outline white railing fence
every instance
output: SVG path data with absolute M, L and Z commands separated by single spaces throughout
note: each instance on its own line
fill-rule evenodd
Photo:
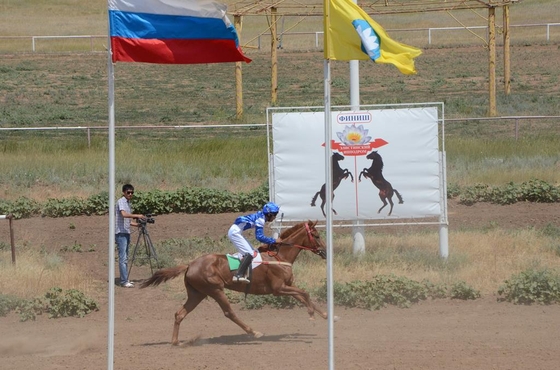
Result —
M 498 135 L 506 135 L 509 137 L 514 137 L 516 141 L 522 136 L 522 132 L 534 132 L 540 129 L 537 127 L 533 127 L 535 122 L 546 121 L 546 128 L 540 128 L 546 132 L 560 134 L 560 116 L 503 116 L 499 117 L 483 117 L 461 118 L 446 118 L 446 134 L 453 134 L 454 123 L 468 123 L 479 124 L 485 122 L 498 122 L 503 124 L 501 132 L 494 132 Z M 128 131 L 135 133 L 139 130 L 145 130 L 152 131 L 152 134 L 158 131 L 183 130 L 190 129 L 202 130 L 207 129 L 244 130 L 251 128 L 266 127 L 266 124 L 225 124 L 221 125 L 176 125 L 170 126 L 152 125 L 118 126 L 114 129 Z M 88 148 L 91 144 L 91 136 L 93 131 L 105 131 L 109 128 L 106 126 L 78 126 L 30 127 L 0 127 L 0 133 L 6 132 L 53 131 L 83 131 L 86 137 L 88 144 Z M 526 130 L 522 131 L 525 125 Z
M 78 35 L 62 36 L 48 35 L 46 36 L 0 36 L 0 53 L 27 52 L 105 52 L 107 48 L 107 35 Z M 487 26 L 471 26 L 467 27 L 441 27 L 421 28 L 387 29 L 392 37 L 398 37 L 400 41 L 412 43 L 418 45 L 423 42 L 429 45 L 435 44 L 458 43 L 471 43 L 477 40 L 472 33 L 482 32 L 481 37 L 487 37 Z M 511 25 L 510 28 L 521 30 L 510 34 L 512 42 L 541 41 L 560 41 L 560 23 L 542 23 L 540 24 L 527 24 Z M 294 31 L 287 32 L 279 31 L 279 48 L 286 49 L 314 48 L 319 49 L 323 47 L 323 31 L 298 32 Z M 245 45 L 257 49 L 266 48 L 262 44 L 270 45 L 270 33 L 265 33 L 255 37 L 256 45 Z M 550 32 L 553 28 L 558 28 L 558 32 Z M 251 38 L 247 35 L 247 39 Z
M 416 37 L 426 38 L 429 45 L 433 44 L 433 34 L 447 32 L 450 36 L 452 31 L 460 31 L 465 36 L 469 36 L 471 30 L 484 30 L 484 35 L 487 39 L 488 30 L 488 26 L 471 26 L 467 27 L 442 27 L 420 28 L 392 29 L 385 30 L 392 35 L 402 32 L 411 33 L 416 33 Z M 316 31 L 312 32 L 280 32 L 279 37 L 280 41 L 279 48 L 284 48 L 283 43 L 283 39 L 285 36 L 290 37 L 305 35 L 310 35 L 314 37 L 314 42 L 315 48 L 322 48 L 323 38 L 324 31 Z M 511 28 L 544 28 L 545 30 L 544 38 L 547 42 L 551 41 L 551 27 L 555 27 L 560 26 L 560 23 L 543 23 L 541 24 L 532 24 L 510 25 Z M 260 50 L 262 46 L 262 39 L 265 38 L 270 39 L 270 33 L 261 34 L 257 39 L 257 48 Z M 460 40 L 454 40 L 458 42 L 465 42 L 469 38 L 465 38 Z M 524 39 L 520 34 L 519 41 Z M 515 39 L 516 35 L 514 33 L 511 37 Z M 560 40 L 560 31 L 557 39 Z

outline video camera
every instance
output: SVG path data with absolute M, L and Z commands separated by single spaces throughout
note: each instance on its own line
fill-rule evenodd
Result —
M 155 223 L 155 219 L 154 219 L 152 214 L 147 214 L 146 213 L 145 218 L 140 218 L 137 220 L 140 225 L 144 226 L 148 223 L 153 224 Z

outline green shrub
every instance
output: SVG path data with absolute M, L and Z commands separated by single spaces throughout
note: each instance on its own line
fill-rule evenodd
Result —
M 558 202 L 560 199 L 560 190 L 556 187 L 545 182 L 537 179 L 533 179 L 528 182 L 525 182 L 520 185 L 520 201 L 524 201 L 545 203 L 549 203 Z
M 36 316 L 46 312 L 50 318 L 69 317 L 83 317 L 90 312 L 99 310 L 98 304 L 93 300 L 87 297 L 80 291 L 73 289 L 65 291 L 58 287 L 53 287 L 42 297 L 38 297 L 28 300 L 23 300 L 19 302 L 16 311 L 20 316 L 20 321 L 36 320 Z
M 134 208 L 135 212 L 144 214 L 199 213 L 211 214 L 233 212 L 245 212 L 257 210 L 268 201 L 269 193 L 268 182 L 248 193 L 234 193 L 213 189 L 186 187 L 173 191 L 163 191 L 158 189 L 145 192 L 137 192 L 134 199 Z M 448 189 L 448 198 L 458 197 L 461 204 L 470 205 L 480 202 L 488 202 L 498 204 L 512 204 L 520 201 L 539 202 L 560 202 L 560 189 L 543 181 L 535 179 L 518 185 L 511 182 L 503 186 L 493 187 L 481 183 L 470 187 L 461 188 L 455 185 L 450 185 Z M 0 199 L 0 212 L 5 214 L 12 213 L 16 219 L 29 217 L 39 214 L 49 217 L 63 217 L 83 215 L 103 215 L 108 213 L 108 195 L 106 191 L 85 199 L 74 198 L 58 199 L 48 199 L 44 204 L 22 197 L 12 203 Z
M 474 300 L 481 297 L 480 291 L 477 290 L 469 286 L 464 282 L 458 282 L 453 284 L 451 288 L 450 298 L 455 299 L 470 300 Z
M 556 272 L 546 269 L 537 270 L 533 269 L 529 269 L 511 277 L 511 280 L 506 280 L 502 286 L 498 289 L 498 300 L 512 302 L 515 304 L 524 304 L 529 305 L 533 303 L 544 304 L 560 303 L 560 275 Z
M 83 205 L 83 211 L 85 215 L 103 215 L 108 213 L 108 203 L 109 199 L 108 192 L 102 192 L 102 193 L 90 196 L 88 199 L 86 199 Z
M 333 286 L 334 303 L 341 306 L 363 308 L 373 310 L 377 310 L 388 305 L 394 305 L 403 308 L 410 307 L 412 304 L 428 298 L 440 298 L 445 295 L 445 290 L 442 286 L 437 286 L 426 281 L 418 282 L 409 279 L 405 277 L 399 277 L 392 275 L 378 275 L 373 280 L 365 281 L 354 281 L 342 284 L 335 282 Z M 326 302 L 326 283 L 316 291 L 320 299 Z
M 33 200 L 26 197 L 21 197 L 12 202 L 0 199 L 0 214 L 12 214 L 15 219 L 28 218 L 37 214 L 40 212 L 41 208 L 40 204 L 36 201 Z
M 9 295 L 0 294 L 0 316 L 5 316 L 11 311 L 16 309 L 21 300 L 17 297 Z
M 246 309 L 260 309 L 266 306 L 278 309 L 290 309 L 299 306 L 304 306 L 300 302 L 290 296 L 259 295 L 245 295 L 241 293 L 237 293 L 237 302 L 243 300 L 245 310 Z M 298 285 L 298 287 L 308 292 L 310 291 L 305 284 L 301 284 L 303 285 Z
M 492 187 L 482 184 L 477 184 L 454 192 L 459 194 L 459 203 L 466 205 L 471 205 L 477 202 L 486 202 L 505 205 L 523 201 L 531 202 L 548 203 L 556 202 L 560 201 L 560 189 L 541 180 L 534 179 L 518 185 L 511 182 L 502 186 Z
M 244 309 L 260 309 L 266 306 L 279 309 L 284 308 L 292 308 L 300 304 L 290 296 L 284 296 L 262 295 L 247 295 L 247 296 L 244 302 Z
M 43 216 L 50 217 L 65 217 L 83 215 L 85 207 L 85 201 L 75 197 L 70 198 L 60 199 L 48 199 L 44 205 L 41 212 Z

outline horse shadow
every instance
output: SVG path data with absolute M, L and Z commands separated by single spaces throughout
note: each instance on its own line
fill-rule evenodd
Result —
M 216 337 L 204 338 L 200 335 L 197 336 L 185 341 L 181 341 L 178 346 L 181 347 L 193 347 L 207 345 L 237 345 L 241 346 L 246 345 L 264 345 L 268 343 L 300 343 L 311 344 L 318 337 L 314 334 L 291 333 L 293 334 L 267 335 L 260 338 L 255 338 L 246 334 L 228 335 L 224 335 Z M 162 345 L 169 346 L 169 342 L 156 342 L 143 344 L 140 346 L 160 346 Z
M 351 172 L 347 169 L 342 169 L 340 165 L 339 166 L 339 161 L 344 160 L 345 157 L 341 154 L 337 152 L 332 154 L 332 188 L 331 201 L 334 200 L 334 190 L 340 185 L 341 181 L 350 177 L 352 182 L 354 182 L 354 178 Z M 311 202 L 311 206 L 315 207 L 317 198 L 320 196 L 321 200 L 321 209 L 324 216 L 326 217 L 326 214 L 324 208 L 326 201 L 326 184 L 323 184 L 319 191 L 314 195 Z M 336 215 L 337 213 L 333 207 L 332 211 Z
M 367 155 L 366 158 L 372 160 L 372 165 L 368 168 L 364 168 L 359 175 L 358 181 L 361 181 L 362 174 L 366 178 L 370 178 L 373 184 L 379 189 L 379 196 L 383 204 L 377 213 L 380 213 L 383 208 L 390 204 L 390 208 L 388 216 L 391 216 L 394 204 L 392 199 L 393 195 L 396 195 L 400 205 L 404 203 L 402 196 L 397 190 L 392 187 L 391 183 L 386 180 L 383 175 L 382 172 L 384 164 L 381 156 L 377 151 L 373 151 Z

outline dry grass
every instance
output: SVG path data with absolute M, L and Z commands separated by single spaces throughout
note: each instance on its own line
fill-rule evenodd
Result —
M 462 281 L 486 295 L 495 295 L 500 286 L 514 275 L 531 268 L 550 268 L 560 271 L 560 259 L 554 246 L 555 240 L 534 229 L 511 230 L 495 229 L 490 225 L 489 230 L 454 231 L 449 234 L 449 258 L 446 262 L 440 258 L 438 251 L 439 241 L 437 231 L 423 232 L 407 232 L 395 234 L 377 233 L 366 233 L 366 253 L 358 260 L 352 253 L 352 236 L 335 234 L 334 247 L 335 251 L 333 273 L 335 281 L 342 283 L 359 280 L 371 280 L 377 275 L 390 275 L 403 276 L 416 281 L 428 280 L 432 283 L 450 285 Z M 9 251 L 0 252 L 0 292 L 30 298 L 43 294 L 51 288 L 76 289 L 93 296 L 99 294 L 98 283 L 82 272 L 79 266 L 64 263 L 61 257 L 55 253 L 44 253 L 27 248 L 18 254 L 17 266 L 12 266 Z M 295 283 L 310 288 L 315 288 L 323 284 L 326 278 L 326 263 L 311 253 L 302 253 L 294 267 Z M 181 301 L 185 299 L 185 290 L 182 279 L 176 279 L 165 284 L 165 289 L 171 298 Z
M 334 280 L 338 282 L 346 282 L 358 280 L 368 280 L 380 274 L 402 276 L 418 281 L 426 279 L 431 282 L 450 285 L 457 282 L 464 282 L 486 294 L 495 294 L 500 285 L 512 276 L 530 268 L 547 268 L 560 269 L 560 260 L 550 246 L 553 240 L 532 229 L 511 231 L 500 229 L 493 229 L 486 231 L 464 231 L 450 232 L 449 239 L 450 259 L 445 263 L 438 255 L 439 241 L 437 232 L 390 235 L 386 234 L 367 234 L 366 239 L 366 254 L 356 261 L 352 254 L 352 236 L 343 236 L 334 241 L 335 251 L 333 274 Z M 313 286 L 325 279 L 324 263 L 309 260 L 305 265 L 296 264 L 294 272 L 300 282 Z
M 77 289 L 87 295 L 91 294 L 94 290 L 95 284 L 94 280 L 84 274 L 83 269 L 79 266 L 65 264 L 59 256 L 55 254 L 45 254 L 29 249 L 24 251 L 18 251 L 17 262 L 15 266 L 11 264 L 11 255 L 9 251 L 5 252 L 0 252 L 0 290 L 1 294 L 12 295 L 27 299 L 43 295 L 46 292 L 53 287 L 59 287 L 64 290 L 71 289 Z

